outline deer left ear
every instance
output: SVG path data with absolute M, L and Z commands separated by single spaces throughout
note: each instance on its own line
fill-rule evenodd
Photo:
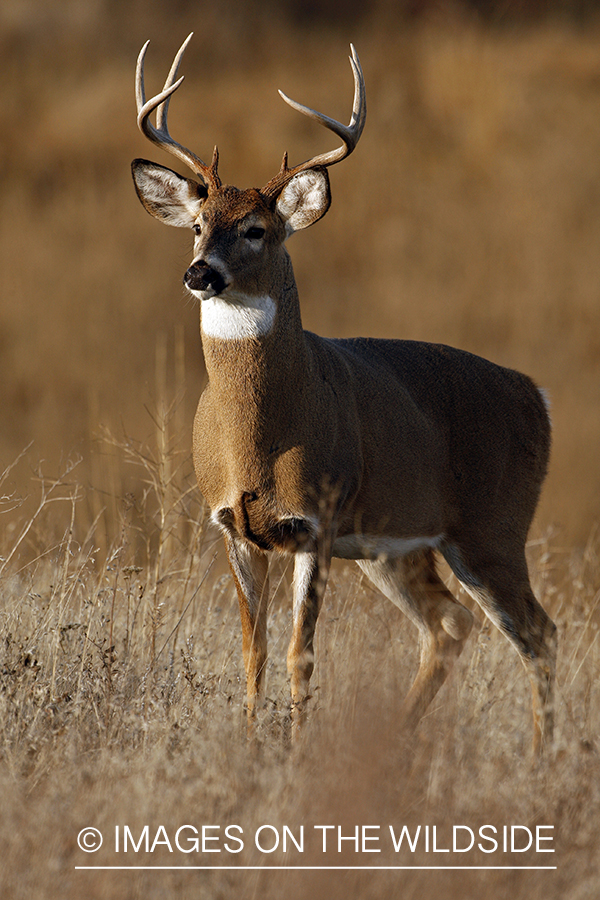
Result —
M 285 222 L 287 236 L 310 226 L 320 219 L 328 211 L 331 201 L 331 195 L 328 175 L 325 168 L 316 168 L 299 172 L 285 185 L 277 200 L 276 206 L 277 210 Z

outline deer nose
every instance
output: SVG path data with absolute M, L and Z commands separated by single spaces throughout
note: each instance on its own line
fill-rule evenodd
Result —
M 191 265 L 186 272 L 183 279 L 184 283 L 188 289 L 195 291 L 206 291 L 212 288 L 216 296 L 225 289 L 226 285 L 224 278 L 219 272 L 203 260 L 200 260 Z

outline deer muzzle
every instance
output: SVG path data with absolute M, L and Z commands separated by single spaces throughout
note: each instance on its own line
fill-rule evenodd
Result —
M 186 272 L 183 279 L 185 285 L 190 291 L 209 292 L 213 296 L 220 294 L 227 286 L 222 274 L 202 260 L 191 265 Z

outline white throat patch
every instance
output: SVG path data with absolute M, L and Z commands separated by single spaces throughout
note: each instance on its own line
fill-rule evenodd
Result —
M 203 333 L 210 337 L 227 340 L 257 338 L 268 334 L 272 329 L 275 320 L 276 308 L 275 301 L 269 296 L 247 296 L 241 295 L 233 296 L 229 294 L 226 300 L 223 295 L 201 300 L 201 328 Z

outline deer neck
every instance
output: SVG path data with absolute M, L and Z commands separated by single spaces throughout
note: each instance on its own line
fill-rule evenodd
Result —
M 250 297 L 217 297 L 201 302 L 201 335 L 206 367 L 211 391 L 238 405 L 247 404 L 249 400 L 263 408 L 278 403 L 298 392 L 305 383 L 309 369 L 297 289 L 290 262 L 280 283 L 273 285 L 268 292 Z

